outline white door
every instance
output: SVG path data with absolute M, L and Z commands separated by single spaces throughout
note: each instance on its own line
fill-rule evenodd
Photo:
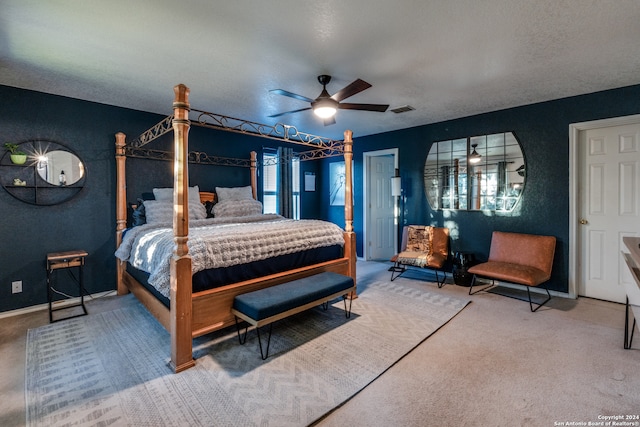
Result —
M 617 302 L 625 302 L 624 281 L 633 281 L 620 251 L 627 251 L 622 241 L 623 236 L 640 236 L 640 124 L 627 125 L 585 130 L 581 132 L 579 140 L 579 193 L 578 232 L 581 244 L 580 269 L 581 283 L 579 295 Z
M 379 155 L 375 156 L 368 156 L 366 183 L 367 183 L 367 204 L 365 214 L 368 223 L 366 236 L 367 252 L 367 260 L 383 260 L 387 261 L 397 252 L 395 246 L 395 234 L 397 229 L 395 221 L 395 199 L 391 194 L 391 178 L 395 173 L 395 160 L 393 155 Z

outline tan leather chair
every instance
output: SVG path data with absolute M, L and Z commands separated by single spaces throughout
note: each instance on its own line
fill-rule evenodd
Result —
M 449 257 L 449 232 L 448 228 L 419 225 L 403 226 L 403 232 L 400 252 L 390 259 L 395 264 L 390 268 L 392 281 L 406 271 L 408 266 L 432 269 L 435 271 L 438 287 L 441 288 L 446 280 L 446 272 L 442 269 Z M 441 282 L 439 272 L 444 274 Z
M 492 283 L 488 286 L 476 291 L 485 290 L 495 286 L 495 280 L 507 282 L 526 286 L 531 311 L 534 312 L 552 298 L 545 283 L 550 279 L 551 275 L 556 243 L 556 237 L 516 233 L 511 233 L 495 231 L 492 235 L 489 258 L 487 262 L 478 264 L 469 268 L 468 272 L 474 274 L 469 292 L 470 296 L 477 276 L 491 279 Z M 543 284 L 547 294 L 547 299 L 541 303 L 534 309 L 529 289 Z

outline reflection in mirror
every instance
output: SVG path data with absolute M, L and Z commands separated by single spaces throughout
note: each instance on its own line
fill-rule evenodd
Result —
M 430 205 L 434 209 L 512 211 L 516 205 L 524 188 L 526 170 L 522 151 L 519 143 L 512 132 L 503 133 L 436 142 L 432 146 L 425 161 L 424 174 L 425 192 Z
M 60 186 L 76 184 L 84 175 L 84 166 L 78 157 L 67 151 L 55 150 L 39 155 L 37 161 L 36 169 L 41 178 L 51 184 Z

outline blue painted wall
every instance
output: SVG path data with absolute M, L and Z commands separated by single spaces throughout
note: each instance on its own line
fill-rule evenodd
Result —
M 557 246 L 550 289 L 568 292 L 569 238 L 569 124 L 640 113 L 640 85 L 628 87 L 530 105 L 418 127 L 358 138 L 354 136 L 355 182 L 355 195 L 361 199 L 354 207 L 354 228 L 357 234 L 357 252 L 362 256 L 362 196 L 363 152 L 398 147 L 400 172 L 406 197 L 404 216 L 406 224 L 427 224 L 450 227 L 452 231 L 452 249 L 473 252 L 480 261 L 488 257 L 491 235 L 494 230 L 557 236 Z M 470 136 L 496 133 L 513 131 L 521 143 L 527 166 L 527 182 L 519 206 L 511 214 L 489 214 L 478 212 L 432 210 L 426 201 L 422 176 L 425 159 L 433 142 Z M 326 207 L 327 218 L 341 225 L 342 211 L 335 207 Z M 328 174 L 328 166 L 324 165 L 324 173 Z
M 160 121 L 164 116 L 50 95 L 0 85 L 0 153 L 4 153 L 3 143 L 39 139 L 51 140 L 64 144 L 75 152 L 85 164 L 87 175 L 85 187 L 75 198 L 57 206 L 35 206 L 21 202 L 0 189 L 0 235 L 2 239 L 0 257 L 0 312 L 47 303 L 45 261 L 47 253 L 83 249 L 89 253 L 85 270 L 85 287 L 90 294 L 115 289 L 115 157 L 115 133 L 122 132 L 133 137 Z M 189 131 L 191 151 L 206 151 L 220 156 L 248 158 L 250 151 L 256 150 L 260 157 L 262 147 L 278 147 L 278 142 L 245 135 L 194 127 Z M 138 196 L 154 187 L 172 186 L 171 162 L 127 159 L 128 202 L 134 202 Z M 190 183 L 199 185 L 202 190 L 212 190 L 216 186 L 241 186 L 250 184 L 250 170 L 242 168 L 190 165 Z M 317 217 L 321 200 L 319 192 L 302 193 L 302 210 L 305 217 Z M 153 149 L 172 149 L 172 136 L 166 135 L 152 145 Z M 63 291 L 77 291 L 77 287 L 66 287 L 68 276 L 55 274 Z M 11 294 L 11 281 L 23 280 L 23 293 Z M 306 162 L 301 170 L 317 172 L 318 162 Z M 167 101 L 167 114 L 171 113 L 172 92 L 169 87 Z
M 640 113 L 640 85 L 532 105 L 408 129 L 359 138 L 355 129 L 354 160 L 354 187 L 355 191 L 354 226 L 357 234 L 358 254 L 362 256 L 362 194 L 363 152 L 398 147 L 401 174 L 406 195 L 405 218 L 407 223 L 455 224 L 457 235 L 453 248 L 475 252 L 479 258 L 486 257 L 492 230 L 502 230 L 555 235 L 559 239 L 551 288 L 567 291 L 568 263 L 568 125 L 572 123 Z M 86 165 L 87 177 L 85 188 L 73 199 L 58 206 L 34 206 L 20 202 L 4 191 L 0 191 L 0 235 L 2 239 L 0 257 L 0 312 L 46 303 L 45 257 L 47 253 L 81 248 L 89 252 L 86 270 L 86 288 L 91 293 L 115 289 L 115 180 L 114 135 L 119 131 L 136 135 L 162 119 L 159 115 L 0 86 L 0 143 L 39 139 L 49 139 L 64 144 L 76 152 Z M 448 217 L 447 211 L 432 211 L 425 200 L 422 179 L 423 163 L 433 141 L 513 130 L 520 140 L 527 160 L 528 180 L 519 211 L 509 216 L 487 216 L 478 212 L 457 212 Z M 245 157 L 251 149 L 260 153 L 263 147 L 278 147 L 277 142 L 248 136 L 193 127 L 190 133 L 191 148 L 230 157 Z M 339 159 L 329 159 L 321 162 L 303 162 L 302 171 L 316 172 L 316 192 L 302 192 L 302 217 L 325 218 L 343 226 L 343 208 L 328 206 L 329 184 L 329 163 Z M 127 170 L 133 179 L 129 181 L 129 201 L 134 202 L 136 195 L 155 186 L 171 186 L 170 164 L 158 161 L 148 162 L 129 159 Z M 249 173 L 242 169 L 191 166 L 191 181 L 205 190 L 218 186 L 249 185 Z M 10 294 L 13 280 L 23 280 L 23 293 Z M 169 89 L 167 115 L 174 94 Z

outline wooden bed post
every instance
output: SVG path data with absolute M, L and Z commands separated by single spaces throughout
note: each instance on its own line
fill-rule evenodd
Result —
M 345 220 L 345 256 L 349 256 L 349 274 L 353 279 L 355 284 L 356 278 L 356 249 L 355 234 L 353 231 L 353 198 L 352 179 L 353 173 L 352 169 L 353 151 L 353 142 L 352 138 L 353 132 L 347 129 L 344 133 L 344 149 L 345 171 L 345 206 L 344 210 Z M 357 296 L 354 290 L 352 297 Z
M 172 124 L 174 131 L 174 188 L 173 197 L 174 207 L 173 220 L 174 238 L 176 246 L 171 262 L 170 299 L 171 365 L 175 372 L 179 372 L 195 365 L 192 352 L 192 263 L 187 244 L 189 230 L 188 223 L 188 189 L 189 185 L 188 174 L 188 135 L 190 126 L 189 117 L 189 90 L 185 85 L 181 84 L 174 87 L 175 98 L 173 104 L 174 116 Z
M 251 178 L 251 182 L 252 192 L 254 200 L 257 200 L 257 154 L 255 151 L 251 151 L 250 154 L 250 160 Z
M 126 204 L 126 174 L 125 163 L 126 159 L 124 147 L 126 135 L 122 132 L 116 133 L 116 162 L 117 174 L 116 178 L 117 182 L 116 193 L 116 249 L 121 245 L 123 233 L 126 228 L 126 217 L 127 213 Z M 126 263 L 116 258 L 117 266 L 116 265 L 117 295 L 123 295 L 129 292 L 127 287 L 123 282 L 123 276 Z

